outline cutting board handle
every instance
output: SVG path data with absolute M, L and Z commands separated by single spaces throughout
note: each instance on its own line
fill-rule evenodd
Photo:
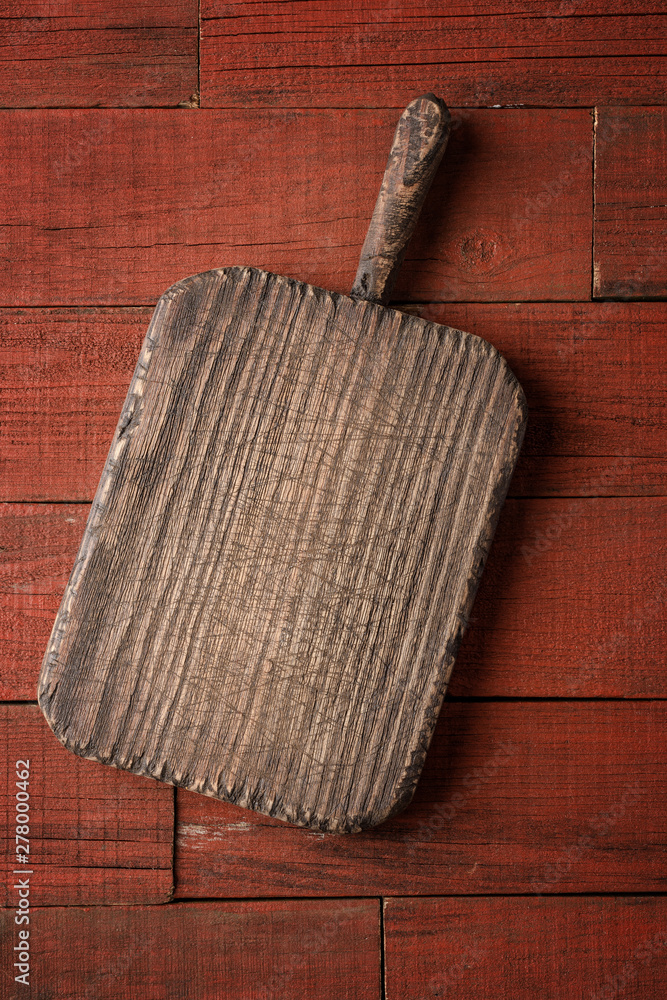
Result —
M 389 300 L 398 271 L 401 265 L 425 198 L 445 150 L 450 130 L 450 116 L 446 103 L 430 93 L 412 101 L 404 111 L 398 123 L 381 187 L 361 254 L 359 266 L 351 294 L 355 298 L 359 298 L 383 304 Z

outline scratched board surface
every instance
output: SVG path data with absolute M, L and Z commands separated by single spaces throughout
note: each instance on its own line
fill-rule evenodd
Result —
M 451 7 L 407 2 L 221 4 L 220 0 L 125 6 L 93 0 L 85 4 L 3 4 L 2 159 L 3 278 L 0 290 L 0 727 L 7 866 L 3 887 L 2 988 L 7 997 L 199 996 L 388 998 L 505 996 L 546 999 L 556 995 L 641 1000 L 666 994 L 664 752 L 665 642 L 665 364 L 667 341 L 665 245 L 665 11 L 662 3 L 481 0 Z M 74 756 L 52 736 L 36 705 L 37 674 L 154 305 L 164 290 L 187 275 L 236 264 L 257 267 L 348 294 L 396 119 L 409 100 L 431 89 L 452 108 L 453 134 L 401 274 L 395 305 L 422 319 L 477 334 L 501 350 L 527 393 L 529 412 L 525 442 L 415 799 L 406 811 L 371 832 L 341 836 L 319 834 Z M 14 978 L 25 955 L 29 988 Z M 30 924 L 14 922 L 30 906 Z
M 373 303 L 357 301 L 261 271 L 237 268 L 212 271 L 183 280 L 161 297 L 149 328 L 45 657 L 38 700 L 56 736 L 83 756 L 329 832 L 355 831 L 376 825 L 408 803 L 414 791 L 522 439 L 525 422 L 524 394 L 502 357 L 486 341 Z

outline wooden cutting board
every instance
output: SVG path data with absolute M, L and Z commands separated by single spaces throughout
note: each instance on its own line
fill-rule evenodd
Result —
M 39 703 L 56 736 L 77 754 L 327 832 L 357 831 L 375 825 L 405 806 L 414 792 L 523 435 L 525 406 L 522 390 L 499 353 L 483 339 L 383 307 L 446 140 L 449 116 L 443 103 L 429 95 L 410 104 L 399 124 L 351 298 L 251 268 L 225 268 L 190 277 L 168 289 L 156 306 L 47 651 L 39 683 Z

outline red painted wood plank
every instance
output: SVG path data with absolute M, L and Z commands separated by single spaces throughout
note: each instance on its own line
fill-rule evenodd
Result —
M 281 996 L 301 1000 L 380 1000 L 380 940 L 378 900 L 339 900 L 195 903 L 152 907 L 54 907 L 34 910 L 30 918 L 31 993 L 22 984 L 12 983 L 8 971 L 19 928 L 13 925 L 13 910 L 2 910 L 3 958 L 7 1000 L 29 995 L 56 997 L 60 1000 L 116 1000 L 121 997 L 155 1000 L 195 997 L 199 1000 L 272 1000 Z
M 667 71 L 664 55 L 667 30 L 664 5 L 654 2 L 634 5 L 626 0 L 580 3 L 575 0 L 535 5 L 484 0 L 444 6 L 436 0 L 411 0 L 389 5 L 377 0 L 361 0 L 355 3 L 308 2 L 224 3 L 219 0 L 204 0 L 202 7 L 202 95 L 206 107 L 402 107 L 417 94 L 434 89 L 455 106 L 546 105 L 591 106 L 602 103 L 658 103 L 663 101 Z
M 413 895 L 665 891 L 666 821 L 664 806 L 667 749 L 664 738 L 667 708 L 664 702 L 592 702 L 446 702 L 414 801 L 405 812 L 375 830 L 358 835 L 338 836 L 313 834 L 189 792 L 177 793 L 176 893 L 178 897 L 349 894 Z
M 599 297 L 630 299 L 663 298 L 667 295 L 667 107 L 601 108 L 597 111 L 595 155 L 595 213 L 594 294 Z
M 667 502 L 664 498 L 507 500 L 449 689 L 452 695 L 532 697 L 667 697 L 667 678 L 663 669 L 667 651 L 667 638 L 663 612 L 665 602 L 664 561 Z M 87 505 L 56 505 L 0 504 L 0 622 L 3 642 L 0 646 L 0 699 L 34 699 L 38 672 L 69 572 L 73 564 L 89 509 Z
M 513 478 L 510 485 L 510 494 L 516 496 L 559 496 L 584 497 L 593 495 L 630 496 L 664 495 L 667 491 L 665 479 L 665 462 L 659 458 L 608 456 L 588 457 L 566 456 L 532 456 L 525 450 L 521 455 Z
M 510 491 L 511 495 L 616 495 L 667 494 L 665 377 L 667 325 L 662 305 L 655 303 L 509 304 L 452 304 L 409 307 L 430 320 L 454 325 L 487 338 L 504 353 L 526 390 L 530 409 L 527 437 Z M 38 310 L 0 311 L 0 500 L 90 500 L 93 496 L 150 316 L 150 309 Z
M 536 697 L 667 697 L 667 626 L 664 619 L 667 590 L 664 577 L 667 515 L 666 499 L 577 499 L 508 501 L 501 515 L 499 527 L 449 689 L 452 695 Z
M 172 881 L 173 792 L 168 786 L 109 768 L 78 757 L 64 749 L 50 731 L 38 708 L 32 705 L 4 705 L 0 707 L 0 737 L 5 765 L 2 776 L 1 808 L 6 819 L 2 835 L 6 867 L 10 874 L 3 879 L 2 905 L 15 905 L 12 871 L 20 869 L 29 872 L 32 905 L 135 903 L 158 903 L 170 899 Z M 25 791 L 30 795 L 29 864 L 17 862 L 15 799 Z M 29 788 L 17 788 L 16 761 L 29 761 Z
M 84 529 L 89 506 L 62 504 L 53 505 L 0 504 L 0 660 L 0 700 L 35 700 L 38 671 L 62 596 Z
M 0 312 L 0 498 L 16 500 L 92 500 L 151 315 L 151 309 L 119 309 L 115 310 L 25 310 Z
M 4 3 L 0 5 L 0 108 L 46 107 L 156 106 L 174 107 L 198 88 L 198 10 L 196 0 L 173 0 L 166 4 L 155 5 L 143 0 L 132 5 L 94 0 L 75 5 L 38 0 L 32 3 Z
M 158 111 L 138 110 L 4 111 L 0 150 L 11 182 L 0 188 L 0 211 L 4 218 L 5 281 L 0 292 L 0 306 L 151 304 L 172 282 L 192 273 L 223 265 L 251 264 L 342 292 L 350 289 L 396 123 L 396 111 Z M 397 288 L 397 296 L 421 301 L 589 298 L 592 225 L 591 178 L 592 122 L 584 110 L 477 110 L 454 135 Z
M 386 956 L 385 979 L 387 1000 L 422 1000 L 426 997 L 448 997 L 454 1000 L 486 1000 L 490 997 L 510 997 L 514 1000 L 573 996 L 597 1000 L 644 1000 L 664 996 L 667 990 L 667 900 L 655 897 L 599 898 L 488 898 L 390 899 L 385 902 L 384 925 Z

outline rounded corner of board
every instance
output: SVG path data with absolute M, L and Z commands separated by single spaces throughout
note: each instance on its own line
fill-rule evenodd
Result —
M 465 333 L 465 337 L 474 338 L 482 343 L 487 351 L 488 357 L 500 370 L 503 374 L 503 380 L 515 407 L 517 428 L 522 432 L 526 424 L 528 412 L 528 402 L 523 388 L 505 356 L 490 342 L 473 334 Z
M 202 286 L 217 283 L 234 272 L 242 272 L 250 269 L 237 267 L 225 267 L 196 273 L 179 280 L 164 290 L 157 300 L 156 307 L 169 303 L 187 293 L 200 291 Z

